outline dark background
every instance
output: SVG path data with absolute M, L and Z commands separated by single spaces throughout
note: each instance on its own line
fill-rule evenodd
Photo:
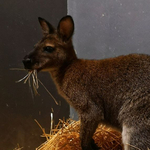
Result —
M 11 1 L 7 0 L 0 0 L 0 29 L 1 33 L 0 50 L 0 112 L 0 150 L 13 150 L 18 144 L 26 150 L 32 150 L 39 146 L 46 139 L 39 136 L 43 133 L 39 127 L 34 120 L 35 119 L 45 128 L 47 133 L 49 133 L 50 125 L 50 118 L 51 108 L 54 108 L 54 113 L 55 123 L 57 123 L 59 119 L 68 118 L 69 114 L 69 107 L 67 103 L 58 95 L 54 85 L 50 78 L 50 75 L 47 73 L 40 73 L 39 78 L 50 91 L 55 98 L 56 98 L 58 102 L 61 101 L 61 106 L 56 105 L 53 100 L 41 86 L 39 90 L 40 96 L 36 96 L 33 100 L 27 83 L 25 86 L 23 83 L 14 83 L 18 80 L 25 76 L 28 73 L 25 71 L 21 71 L 9 70 L 12 68 L 23 68 L 22 59 L 28 52 L 32 50 L 35 43 L 42 38 L 42 34 L 40 26 L 38 22 L 38 17 L 42 17 L 46 19 L 56 27 L 60 19 L 67 14 L 67 0 L 15 0 Z

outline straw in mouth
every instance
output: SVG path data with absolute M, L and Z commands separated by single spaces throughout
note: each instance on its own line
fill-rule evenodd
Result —
M 24 84 L 26 84 L 28 80 L 28 82 L 31 92 L 32 96 L 35 94 L 35 95 L 39 95 L 38 91 L 39 85 L 39 83 L 42 85 L 47 92 L 52 98 L 56 104 L 57 106 L 58 104 L 58 102 L 57 101 L 50 92 L 38 78 L 37 75 L 37 70 L 31 70 L 33 71 L 29 71 L 27 75 L 24 76 L 24 77 L 17 81 L 15 82 L 18 83 L 24 81 Z M 32 78 L 32 82 L 31 80 Z M 34 94 L 33 93 L 34 90 Z

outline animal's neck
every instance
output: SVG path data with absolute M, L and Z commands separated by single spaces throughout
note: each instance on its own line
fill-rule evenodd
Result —
M 63 81 L 64 76 L 68 68 L 78 59 L 74 50 L 73 46 L 71 45 L 67 48 L 69 49 L 66 49 L 68 53 L 67 52 L 66 60 L 62 62 L 60 66 L 58 66 L 55 68 L 49 71 L 50 75 L 51 73 L 52 78 L 56 84 L 57 86 L 61 86 Z

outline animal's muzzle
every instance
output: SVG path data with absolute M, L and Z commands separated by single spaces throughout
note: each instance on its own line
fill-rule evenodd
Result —
M 24 58 L 22 62 L 23 62 L 25 69 L 31 69 L 32 65 L 32 59 L 28 58 Z

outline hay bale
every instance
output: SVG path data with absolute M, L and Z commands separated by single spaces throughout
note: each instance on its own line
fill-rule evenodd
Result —
M 45 135 L 47 134 L 43 135 L 46 136 L 47 140 L 46 142 L 39 146 L 36 150 L 81 150 L 80 143 L 79 133 L 80 129 L 80 121 L 74 121 L 70 120 L 66 122 L 60 120 L 59 124 L 56 127 L 51 133 L 50 135 Z M 93 137 L 93 138 L 99 147 L 101 147 L 101 150 L 122 150 L 121 137 L 120 133 L 114 130 L 103 125 L 99 125 Z M 58 128 L 62 122 L 62 128 L 60 129 L 58 129 Z

